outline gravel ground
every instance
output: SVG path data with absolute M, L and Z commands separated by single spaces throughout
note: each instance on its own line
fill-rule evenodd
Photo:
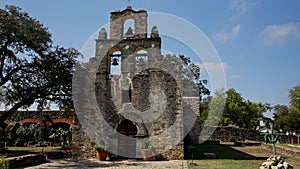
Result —
M 107 161 L 100 161 L 93 159 L 82 159 L 78 160 L 68 159 L 58 159 L 54 160 L 50 160 L 46 163 L 40 165 L 28 167 L 24 168 L 27 169 L 79 169 L 91 168 L 96 169 L 104 169 L 102 168 L 109 169 L 188 169 L 187 165 L 187 161 L 174 160 L 168 161 L 147 161 L 129 160 Z

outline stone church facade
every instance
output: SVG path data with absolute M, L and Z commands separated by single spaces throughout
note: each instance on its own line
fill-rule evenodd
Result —
M 193 127 L 194 121 L 188 121 L 195 118 L 198 113 L 198 97 L 184 97 L 181 90 L 180 73 L 176 68 L 166 68 L 162 62 L 161 47 L 162 41 L 156 26 L 152 26 L 151 33 L 148 34 L 147 26 L 148 13 L 144 10 L 134 11 L 130 5 L 124 10 L 111 12 L 110 17 L 110 31 L 109 36 L 104 28 L 101 29 L 96 40 L 96 50 L 95 57 L 89 60 L 90 67 L 87 74 L 90 75 L 92 80 L 88 86 L 92 86 L 89 92 L 94 93 L 95 103 L 91 104 L 87 101 L 76 95 L 84 90 L 79 84 L 73 86 L 75 93 L 75 108 L 78 118 L 74 123 L 72 127 L 73 131 L 73 154 L 74 158 L 88 158 L 96 156 L 93 147 L 96 143 L 103 142 L 111 147 L 112 156 L 118 158 L 141 158 L 140 148 L 143 140 L 147 139 L 156 146 L 154 155 L 162 159 L 184 159 L 184 137 Z M 129 19 L 133 20 L 134 25 L 124 30 L 125 22 Z M 83 80 L 86 76 L 78 72 L 80 80 L 84 83 L 90 80 Z M 98 114 L 94 118 L 88 114 Z M 94 120 L 101 116 L 101 120 Z M 94 109 L 90 107 L 98 107 L 98 109 Z M 183 122 L 188 120 L 187 125 Z M 115 67 L 119 71 L 114 71 Z

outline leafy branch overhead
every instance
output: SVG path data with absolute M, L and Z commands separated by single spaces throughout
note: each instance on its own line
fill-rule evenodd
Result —
M 167 54 L 167 55 L 163 57 L 163 61 L 160 63 L 165 67 L 169 69 L 174 69 L 179 70 L 178 74 L 181 75 L 181 84 L 183 92 L 184 97 L 200 97 L 200 101 L 204 95 L 205 96 L 210 95 L 210 91 L 205 86 L 208 82 L 208 81 L 204 79 L 200 79 L 200 68 L 197 64 L 192 63 L 189 57 L 183 55 L 179 55 L 179 56 Z
M 76 59 L 80 52 L 72 48 L 65 48 L 53 45 L 51 38 L 51 35 L 46 27 L 34 18 L 30 17 L 28 13 L 24 12 L 19 8 L 14 6 L 6 6 L 5 9 L 0 9 L 0 99 L 8 109 L 8 111 L 0 116 L 0 123 L 11 114 L 20 108 L 26 108 L 30 106 L 34 103 L 37 103 L 39 109 L 47 107 L 52 103 L 56 103 L 61 107 L 65 107 L 72 108 L 71 96 L 72 76 Z

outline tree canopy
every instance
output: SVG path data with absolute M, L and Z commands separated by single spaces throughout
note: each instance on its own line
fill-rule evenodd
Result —
M 264 109 L 257 103 L 252 102 L 243 98 L 240 93 L 236 92 L 236 90 L 232 88 L 226 91 L 220 90 L 216 91 L 214 97 L 208 97 L 202 101 L 201 106 L 203 109 L 201 112 L 201 121 L 203 122 L 208 119 L 209 123 L 212 121 L 219 121 L 219 125 L 221 126 L 236 125 L 245 128 L 251 129 L 255 129 L 258 124 L 258 118 L 261 118 L 263 115 Z M 212 116 L 208 117 L 209 110 L 212 114 Z M 220 110 L 222 114 L 220 118 Z M 224 106 L 222 109 L 220 105 Z M 224 103 L 225 101 L 225 105 L 220 103 Z M 215 115 L 215 117 L 213 114 L 217 114 Z
M 161 64 L 161 65 L 157 67 L 160 67 L 168 69 L 176 70 L 181 79 L 183 96 L 188 97 L 199 97 L 201 101 L 203 96 L 206 96 L 210 94 L 209 88 L 208 90 L 205 85 L 206 85 L 208 81 L 200 78 L 200 67 L 196 64 L 192 63 L 189 57 L 182 55 L 174 55 L 168 54 L 164 56 L 162 56 L 162 57 L 157 64 Z
M 38 108 L 43 108 L 48 107 L 51 103 L 55 103 L 61 107 L 67 107 L 72 108 L 71 94 L 72 80 L 72 76 L 76 59 L 80 52 L 72 48 L 65 48 L 54 45 L 51 39 L 51 35 L 46 27 L 34 18 L 30 17 L 28 13 L 24 12 L 19 8 L 14 6 L 6 6 L 5 9 L 0 9 L 0 97 L 1 101 L 9 110 L 0 115 L 0 122 L 2 122 L 11 114 L 20 108 L 26 108 L 30 106 L 34 103 L 37 103 Z
M 291 111 L 297 114 L 300 114 L 300 85 L 298 85 L 294 87 L 289 91 L 290 107 Z
M 275 129 L 284 131 L 285 132 L 296 132 L 294 131 L 300 132 L 300 85 L 298 85 L 290 89 L 289 93 L 290 105 L 288 106 L 282 105 L 278 105 L 274 106 L 274 117 Z

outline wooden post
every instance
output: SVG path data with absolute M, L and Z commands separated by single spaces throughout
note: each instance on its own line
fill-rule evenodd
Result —
M 273 126 L 273 122 L 270 123 L 271 129 L 271 139 L 274 140 L 274 133 Z M 271 143 L 273 144 L 272 148 L 273 146 L 273 155 L 276 155 L 276 148 L 275 144 L 277 143 Z

